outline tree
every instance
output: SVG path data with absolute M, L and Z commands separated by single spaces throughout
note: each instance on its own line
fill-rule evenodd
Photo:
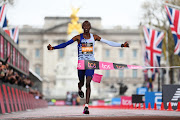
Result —
M 180 66 L 180 57 L 178 55 L 174 55 L 174 40 L 172 35 L 171 30 L 169 26 L 169 21 L 168 21 L 166 13 L 164 7 L 163 3 L 167 1 L 168 3 L 179 6 L 180 5 L 180 1 L 178 0 L 151 0 L 151 2 L 149 1 L 144 2 L 142 5 L 143 13 L 142 20 L 142 24 L 144 25 L 148 25 L 152 26 L 156 28 L 158 28 L 167 32 L 168 36 L 168 56 L 167 56 L 169 61 L 169 65 L 172 66 Z M 170 69 L 169 73 L 170 75 L 170 84 L 172 84 L 174 83 L 173 74 L 173 69 Z M 166 41 L 164 38 L 162 47 L 165 48 L 166 46 Z

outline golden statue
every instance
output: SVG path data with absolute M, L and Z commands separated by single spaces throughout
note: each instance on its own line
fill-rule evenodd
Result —
M 70 34 L 71 34 L 74 29 L 78 31 L 80 33 L 82 33 L 82 27 L 80 23 L 78 23 L 79 17 L 76 16 L 78 11 L 79 11 L 80 8 L 75 9 L 75 8 L 72 7 L 72 13 L 70 17 L 71 19 L 71 23 L 68 24 L 68 29 L 67 33 Z

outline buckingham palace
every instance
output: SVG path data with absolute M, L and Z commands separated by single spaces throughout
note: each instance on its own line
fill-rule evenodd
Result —
M 50 51 L 47 50 L 47 45 L 50 44 L 54 46 L 67 41 L 71 39 L 75 35 L 80 34 L 76 31 L 72 31 L 71 35 L 67 35 L 68 25 L 72 20 L 68 17 L 45 17 L 44 21 L 44 26 L 40 28 L 25 25 L 20 29 L 19 38 L 19 46 L 23 52 L 27 55 L 30 62 L 30 68 L 33 70 L 43 78 L 43 93 L 47 99 L 48 98 L 65 99 L 67 91 L 78 91 L 77 63 L 78 59 L 77 52 L 77 43 L 75 42 L 63 49 L 61 49 Z M 129 48 L 113 47 L 107 45 L 101 42 L 95 42 L 95 57 L 96 61 L 100 61 L 118 63 L 122 64 L 137 65 L 143 65 L 142 41 L 143 39 L 142 31 L 138 29 L 124 29 L 117 27 L 110 29 L 104 29 L 101 23 L 101 17 L 79 17 L 79 24 L 86 20 L 88 20 L 91 24 L 91 33 L 96 34 L 103 38 L 107 40 L 116 42 L 121 43 L 128 42 L 130 46 Z M 120 70 L 95 70 L 95 74 L 96 73 L 103 75 L 102 82 L 100 83 L 94 83 L 92 80 L 92 89 L 91 98 L 110 98 L 119 95 L 119 84 L 122 83 L 128 87 L 127 92 L 126 90 L 125 95 L 130 95 L 136 92 L 136 88 L 142 86 L 144 82 L 144 76 L 142 70 L 138 70 L 134 69 L 133 70 L 127 69 L 122 69 Z M 82 89 L 85 90 L 85 87 Z

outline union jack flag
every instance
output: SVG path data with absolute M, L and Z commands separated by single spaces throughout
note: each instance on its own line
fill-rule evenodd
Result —
M 2 28 L 7 27 L 6 11 L 7 11 L 6 5 L 2 5 L 4 6 L 0 6 L 0 27 Z
M 19 32 L 19 28 L 18 27 L 14 27 L 16 28 L 8 29 L 5 31 L 13 40 L 16 44 L 18 44 Z
M 13 28 L 10 30 L 10 36 L 17 45 L 18 43 L 19 39 L 18 41 L 19 37 L 19 28 L 17 27 Z
M 145 44 L 145 65 L 151 67 L 159 67 L 160 65 L 160 61 L 162 50 L 162 42 L 164 35 L 164 33 L 162 32 L 151 29 L 144 26 L 143 32 L 144 30 Z M 154 73 L 159 69 L 151 69 L 152 73 Z
M 175 54 L 180 56 L 180 21 L 179 23 L 180 19 L 180 11 L 177 10 L 169 7 L 167 6 L 165 6 L 165 9 L 167 13 L 168 18 L 170 25 L 170 26 L 173 36 L 175 44 L 175 48 L 174 53 Z

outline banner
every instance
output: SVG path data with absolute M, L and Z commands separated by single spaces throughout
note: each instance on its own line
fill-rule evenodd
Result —
M 8 59 L 8 63 L 10 63 L 11 57 L 10 54 L 11 54 L 11 45 L 10 45 L 10 42 L 7 42 L 7 57 L 9 57 L 9 59 Z M 10 57 L 9 57 L 10 56 Z
M 120 105 L 121 103 L 121 98 L 112 98 L 111 103 L 113 105 Z
M 0 39 L 0 43 L 1 51 L 0 56 L 3 60 L 4 58 L 4 39 L 2 35 L 0 37 L 1 37 Z
M 134 94 L 132 96 L 132 103 L 144 103 L 144 95 L 140 95 Z
M 132 97 L 130 96 L 121 96 L 121 105 L 126 106 L 128 106 L 132 104 Z
M 24 64 L 23 56 L 21 54 L 21 69 L 23 72 L 23 62 Z
M 13 48 L 13 65 L 15 66 L 16 61 L 15 60 L 15 54 L 16 50 L 14 46 Z
M 136 94 L 141 95 L 145 95 L 145 94 L 148 90 L 148 88 L 146 87 L 140 87 L 136 89 Z
M 143 69 L 143 67 L 141 66 L 132 65 L 120 64 L 105 62 L 97 61 L 83 60 L 78 60 L 78 65 L 77 69 L 83 70 L 86 69 L 95 69 L 106 70 L 121 69 L 129 68 L 130 69 Z
M 121 64 L 106 62 L 97 61 L 85 60 L 78 60 L 78 62 L 77 69 L 81 70 L 90 69 L 94 69 L 107 70 L 122 69 L 143 69 L 158 68 L 180 68 L 180 66 L 176 66 L 164 67 L 147 67 L 143 66 L 131 65 Z
M 20 68 L 20 53 L 18 52 L 17 56 L 18 54 L 17 58 L 18 56 L 17 61 L 17 67 Z
M 157 107 L 157 109 L 160 109 L 162 101 L 162 93 L 160 92 L 146 92 L 145 95 L 145 104 L 147 109 L 148 107 L 149 102 L 151 104 L 151 108 L 154 108 L 154 103 L 156 103 Z
M 105 105 L 105 101 L 103 100 L 97 100 L 97 105 L 100 106 L 104 106 Z
M 65 101 L 61 100 L 59 100 L 55 102 L 54 105 L 59 106 L 64 106 L 65 105 Z
M 27 60 L 25 58 L 24 63 L 24 72 L 27 72 L 26 69 Z
M 169 108 L 168 107 L 170 101 L 171 103 L 172 109 L 176 110 L 177 108 L 178 102 L 180 102 L 180 85 L 163 85 L 162 90 L 163 97 L 163 101 L 165 109 Z
M 15 59 L 16 63 L 16 67 L 18 67 L 18 50 L 16 50 L 16 55 L 15 53 L 16 58 Z
M 29 60 L 27 63 L 27 72 L 29 75 Z

